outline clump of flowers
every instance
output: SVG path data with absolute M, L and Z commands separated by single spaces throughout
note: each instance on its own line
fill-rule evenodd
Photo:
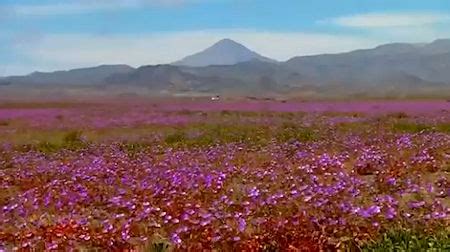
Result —
M 362 150 L 362 152 L 358 157 L 355 164 L 355 171 L 360 175 L 371 175 L 375 174 L 379 172 L 385 168 L 387 164 L 387 159 L 388 155 L 382 151 L 378 150 L 374 148 L 367 148 Z
M 450 139 L 448 134 L 429 131 L 407 134 L 391 131 L 389 125 L 373 119 L 373 114 L 360 115 L 357 122 L 336 123 L 340 113 L 328 114 L 315 112 L 298 114 L 239 112 L 215 113 L 177 112 L 156 108 L 139 108 L 127 115 L 123 109 L 116 112 L 107 107 L 97 107 L 90 110 L 37 111 L 37 115 L 21 112 L 11 118 L 23 118 L 25 126 L 43 132 L 52 127 L 45 118 L 63 113 L 58 125 L 69 130 L 63 137 L 64 145 L 53 145 L 52 151 L 45 151 L 32 143 L 24 146 L 8 142 L 0 144 L 0 251 L 33 250 L 67 250 L 71 248 L 126 251 L 170 250 L 207 251 L 220 249 L 226 251 L 330 251 L 377 246 L 379 240 L 394 240 L 395 236 L 386 236 L 386 230 L 410 230 L 425 235 L 445 229 L 449 223 L 449 182 L 446 168 Z M 95 141 L 86 136 L 94 128 L 108 137 Z M 114 135 L 124 127 L 128 135 Z M 72 115 L 87 119 L 79 121 Z M 358 128 L 364 122 L 364 131 Z

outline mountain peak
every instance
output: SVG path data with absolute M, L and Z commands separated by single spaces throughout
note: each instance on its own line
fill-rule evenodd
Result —
M 440 38 L 442 39 L 437 39 L 432 42 L 431 44 L 439 44 L 443 43 L 448 44 L 450 43 L 450 39 L 444 38 Z
M 233 40 L 228 38 L 223 38 L 225 39 L 222 39 L 217 42 L 216 43 L 216 44 L 225 43 L 234 43 L 238 44 L 237 42 Z
M 426 45 L 425 45 L 424 49 L 426 53 L 430 54 L 434 54 L 449 53 L 450 51 L 450 39 L 438 39 Z
M 237 46 L 244 47 L 243 45 L 231 39 L 227 38 L 223 39 L 215 43 L 212 47 L 217 46 Z
M 181 60 L 172 64 L 177 65 L 196 67 L 199 67 L 213 65 L 233 65 L 239 63 L 257 59 L 257 60 L 269 62 L 274 62 L 274 60 L 264 57 L 253 51 L 249 49 L 243 45 L 233 40 L 227 38 L 219 41 L 214 44 L 210 47 L 198 53 L 186 57 Z

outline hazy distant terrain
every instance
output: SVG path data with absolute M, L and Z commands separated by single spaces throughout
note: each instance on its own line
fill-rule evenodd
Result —
M 24 90 L 31 94 L 57 93 L 61 95 L 120 95 L 197 95 L 224 94 L 246 96 L 308 96 L 315 97 L 354 96 L 385 96 L 400 97 L 404 96 L 437 97 L 450 97 L 450 39 L 440 39 L 428 44 L 413 44 L 399 43 L 382 45 L 372 49 L 358 50 L 345 53 L 294 57 L 285 62 L 279 62 L 260 55 L 238 43 L 228 39 L 224 39 L 203 51 L 169 65 L 144 66 L 136 68 L 125 65 L 104 65 L 96 67 L 46 73 L 37 72 L 24 76 L 7 77 L 0 79 L 0 88 L 4 94 L 23 93 Z

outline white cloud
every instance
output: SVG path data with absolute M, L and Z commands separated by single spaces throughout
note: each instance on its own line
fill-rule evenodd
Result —
M 379 28 L 400 27 L 404 27 L 421 26 L 442 23 L 450 22 L 450 14 L 444 13 L 368 13 L 364 14 L 361 14 L 346 16 L 339 17 L 323 21 L 320 23 L 331 23 L 337 25 L 346 27 L 361 28 Z
M 398 42 L 408 42 L 412 43 L 419 42 L 427 42 L 439 38 L 445 38 L 450 37 L 450 30 L 447 28 L 450 24 L 450 13 L 426 12 L 406 12 L 390 13 L 365 13 L 354 15 L 345 16 L 322 20 L 317 23 L 321 25 L 336 25 L 342 28 L 351 28 L 347 32 L 357 33 L 363 35 L 368 38 L 381 38 L 385 43 Z
M 375 46 L 379 41 L 353 36 L 322 34 L 318 33 L 274 32 L 267 32 L 243 30 L 214 30 L 210 31 L 202 31 L 159 33 L 140 35 L 113 35 L 109 36 L 78 34 L 66 35 L 51 35 L 43 36 L 31 43 L 24 43 L 16 44 L 14 50 L 23 57 L 34 63 L 34 68 L 28 71 L 44 69 L 65 69 L 98 65 L 122 63 L 137 66 L 149 64 L 161 64 L 173 62 L 186 56 L 204 49 L 223 38 L 231 38 L 266 56 L 281 60 L 286 60 L 294 56 L 324 53 L 334 53 Z
M 200 2 L 203 0 L 81 0 L 79 1 L 71 1 L 57 2 L 50 4 L 24 4 L 10 5 L 4 8 L 18 16 L 28 16 L 35 17 L 42 16 L 63 15 L 82 14 L 98 12 L 107 12 L 135 8 L 160 6 L 165 7 L 170 7 L 179 6 L 190 3 Z
M 11 6 L 13 13 L 20 16 L 37 16 L 60 15 L 67 15 L 74 14 L 95 12 L 100 10 L 103 11 L 117 10 L 118 6 L 101 3 L 83 4 L 85 3 L 57 3 L 59 4 L 37 5 L 19 5 Z

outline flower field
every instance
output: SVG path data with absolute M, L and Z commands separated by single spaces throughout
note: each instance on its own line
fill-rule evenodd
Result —
M 0 104 L 0 251 L 45 251 L 49 250 L 126 251 L 448 251 L 450 247 L 450 103 L 445 101 L 347 102 L 199 102 L 184 102 L 79 104 L 75 103 Z

